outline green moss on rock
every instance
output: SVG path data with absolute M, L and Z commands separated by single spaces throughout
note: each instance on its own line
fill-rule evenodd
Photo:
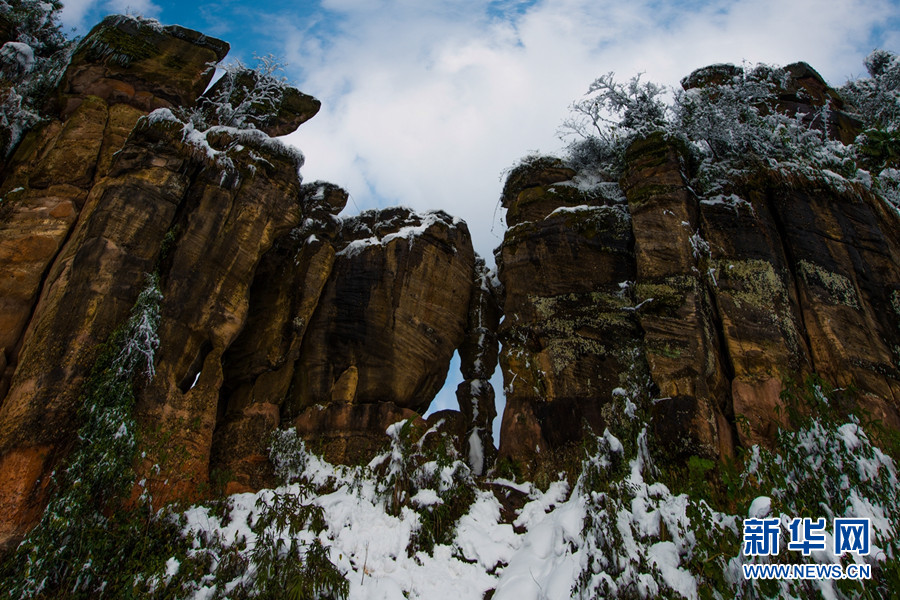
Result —
M 127 67 L 132 63 L 160 55 L 158 44 L 154 43 L 161 35 L 154 27 L 135 19 L 124 19 L 120 17 L 108 17 L 91 31 L 81 44 L 80 49 L 87 53 L 87 59 L 92 62 L 108 61 L 123 67 Z

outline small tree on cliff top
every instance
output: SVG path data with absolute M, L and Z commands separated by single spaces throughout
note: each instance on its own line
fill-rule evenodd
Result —
M 238 60 L 217 66 L 225 73 L 201 99 L 197 108 L 188 116 L 197 128 L 204 129 L 211 125 L 217 125 L 242 129 L 262 129 L 270 119 L 277 115 L 279 105 L 289 84 L 287 78 L 283 75 L 284 65 L 271 54 L 263 57 L 256 57 L 257 63 L 255 67 L 248 67 Z

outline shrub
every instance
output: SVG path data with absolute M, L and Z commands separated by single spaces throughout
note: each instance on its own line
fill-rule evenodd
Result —
M 91 372 L 83 385 L 79 402 L 77 444 L 66 463 L 52 474 L 51 498 L 40 521 L 25 538 L 4 567 L 3 586 L 10 598 L 52 597 L 58 594 L 71 598 L 117 597 L 131 592 L 135 584 L 134 574 L 148 567 L 155 548 L 165 544 L 167 526 L 142 498 L 137 508 L 126 510 L 124 505 L 135 480 L 133 465 L 137 451 L 136 424 L 132 413 L 135 381 L 153 376 L 154 354 L 159 342 L 156 335 L 161 297 L 156 276 L 152 274 L 136 302 L 127 321 L 114 332 L 103 346 Z

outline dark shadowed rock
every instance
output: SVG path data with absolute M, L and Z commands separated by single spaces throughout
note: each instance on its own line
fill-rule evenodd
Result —
M 735 77 L 743 75 L 743 69 L 731 64 L 715 64 L 697 69 L 679 82 L 685 91 L 696 88 L 703 88 L 712 85 L 727 85 L 732 83 Z
M 344 222 L 341 244 L 332 273 L 309 327 L 304 342 L 289 411 L 297 414 L 306 407 L 330 401 L 334 385 L 348 368 L 356 367 L 359 381 L 351 396 L 356 403 L 391 401 L 399 406 L 423 412 L 444 380 L 451 355 L 462 339 L 473 278 L 474 256 L 466 225 L 440 212 L 422 215 L 400 208 L 368 212 Z
M 444 382 L 453 352 L 463 339 L 473 284 L 474 254 L 466 225 L 440 212 L 418 215 L 404 208 L 368 211 L 343 223 L 340 245 L 330 276 L 304 338 L 289 397 L 284 406 L 283 417 L 294 420 L 317 405 L 328 406 L 333 402 L 360 404 L 388 403 L 423 414 Z
M 332 269 L 335 253 L 331 240 L 339 233 L 339 222 L 331 215 L 342 209 L 341 196 L 346 202 L 346 192 L 331 184 L 318 182 L 300 187 L 305 217 L 302 224 L 276 240 L 259 264 L 250 291 L 248 314 L 245 326 L 223 357 L 224 382 L 220 391 L 218 424 L 214 435 L 210 469 L 228 475 L 230 489 L 258 489 L 274 483 L 267 455 L 268 437 L 281 423 L 281 407 L 289 392 L 304 335 Z
M 336 463 L 353 464 L 366 464 L 378 452 L 384 449 L 388 441 L 386 431 L 391 424 L 411 418 L 422 426 L 426 425 L 417 412 L 407 408 L 402 408 L 388 402 L 362 404 L 338 401 L 323 405 L 316 405 L 307 409 L 290 421 L 314 452 L 321 453 L 326 459 Z
M 498 362 L 499 345 L 497 335 L 501 313 L 497 299 L 497 285 L 492 272 L 487 269 L 483 259 L 476 257 L 474 284 L 470 301 L 465 336 L 458 350 L 460 358 L 460 368 L 464 381 L 457 386 L 456 395 L 466 426 L 461 439 L 463 452 L 475 474 L 480 476 L 493 462 L 495 451 L 492 429 L 493 420 L 496 414 L 494 389 L 490 381 Z

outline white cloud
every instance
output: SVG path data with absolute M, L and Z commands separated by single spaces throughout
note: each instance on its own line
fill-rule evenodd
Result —
M 87 13 L 98 6 L 101 0 L 68 0 L 63 4 L 63 8 L 60 13 L 60 22 L 66 29 L 83 27 Z

